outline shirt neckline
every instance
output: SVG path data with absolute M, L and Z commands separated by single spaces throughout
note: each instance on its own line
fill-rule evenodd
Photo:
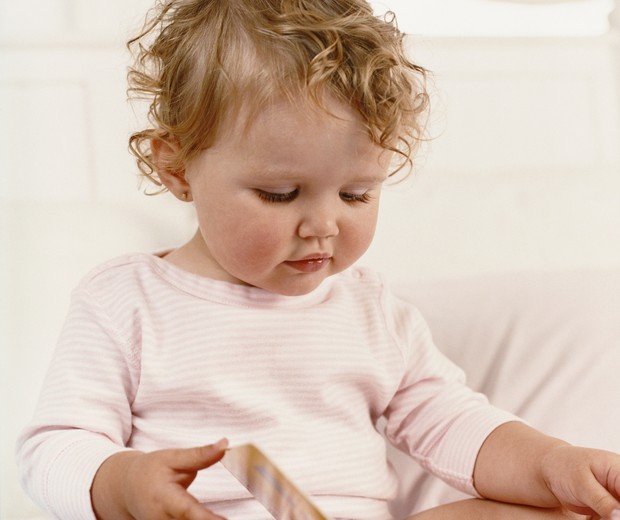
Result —
M 159 276 L 178 289 L 186 293 L 202 299 L 233 306 L 263 308 L 283 308 L 294 309 L 310 307 L 321 303 L 328 299 L 333 287 L 335 275 L 328 277 L 314 290 L 304 295 L 292 296 L 283 295 L 252 286 L 232 283 L 207 277 L 190 272 L 162 258 L 170 250 L 160 250 L 149 254 L 145 253 L 139 254 Z

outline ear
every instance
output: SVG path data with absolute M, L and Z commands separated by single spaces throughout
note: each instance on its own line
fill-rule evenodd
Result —
M 153 162 L 156 167 L 157 174 L 163 185 L 178 199 L 186 202 L 192 200 L 190 187 L 185 177 L 185 173 L 184 169 L 178 167 L 178 163 L 177 159 L 180 148 L 177 142 L 168 138 L 153 138 L 150 142 L 150 148 Z

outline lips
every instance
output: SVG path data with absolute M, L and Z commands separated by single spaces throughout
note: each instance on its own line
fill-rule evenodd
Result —
M 313 255 L 309 255 L 299 260 L 286 261 L 285 264 L 303 273 L 311 273 L 316 272 L 327 266 L 331 260 L 331 256 L 322 254 L 317 254 Z

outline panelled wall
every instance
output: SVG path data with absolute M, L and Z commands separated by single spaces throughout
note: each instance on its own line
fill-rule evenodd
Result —
M 423 148 L 413 177 L 385 189 L 378 234 L 364 261 L 386 271 L 393 280 L 419 280 L 521 270 L 566 270 L 620 267 L 620 99 L 617 34 L 573 39 L 449 39 L 410 39 L 412 57 L 433 72 L 431 85 L 433 103 L 428 142 Z M 193 230 L 191 207 L 166 196 L 146 197 L 138 187 L 135 165 L 126 148 L 127 137 L 141 117 L 130 109 L 125 98 L 125 78 L 128 56 L 123 44 L 152 0 L 19 0 L 0 0 L 0 413 L 0 519 L 35 518 L 39 513 L 18 488 L 12 450 L 18 431 L 29 417 L 68 304 L 69 292 L 90 265 L 129 250 L 149 250 L 180 244 Z
M 125 74 L 129 56 L 124 46 L 132 27 L 137 28 L 151 0 L 105 0 L 0 0 L 0 416 L 0 519 L 45 518 L 22 492 L 17 480 L 13 451 L 17 433 L 30 417 L 46 367 L 68 305 L 69 291 L 90 266 L 124 251 L 149 249 L 178 244 L 189 230 L 188 214 L 166 197 L 146 197 L 139 190 L 134 162 L 127 152 L 127 138 L 137 119 L 126 101 Z
M 620 266 L 620 93 L 616 34 L 593 38 L 553 39 L 436 39 L 411 42 L 412 54 L 431 69 L 433 98 L 428 143 L 424 146 L 414 176 L 401 185 L 385 188 L 378 236 L 367 255 L 369 261 L 385 265 L 398 277 L 428 278 L 521 270 L 598 268 Z

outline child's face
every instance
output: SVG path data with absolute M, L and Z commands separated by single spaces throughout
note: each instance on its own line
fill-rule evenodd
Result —
M 370 140 L 358 114 L 348 107 L 332 101 L 328 107 L 339 119 L 318 110 L 304 109 L 282 102 L 262 111 L 245 132 L 242 120 L 226 125 L 215 144 L 201 153 L 186 169 L 186 177 L 196 209 L 200 231 L 193 240 L 193 263 L 200 266 L 200 272 L 213 278 L 256 286 L 279 294 L 296 295 L 311 292 L 327 277 L 346 269 L 364 253 L 370 244 L 375 230 L 381 186 L 386 177 L 390 156 Z

